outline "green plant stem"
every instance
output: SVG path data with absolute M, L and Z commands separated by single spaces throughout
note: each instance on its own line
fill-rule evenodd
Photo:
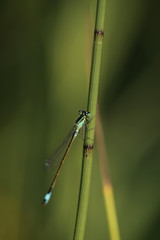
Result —
M 95 130 L 95 120 L 97 103 L 98 93 L 99 80 L 101 60 L 102 47 L 104 32 L 104 26 L 105 10 L 106 0 L 97 0 L 97 8 L 95 28 L 94 36 L 94 40 L 92 54 L 92 61 L 91 68 L 90 81 L 88 101 L 88 106 L 87 110 L 91 113 L 92 120 L 89 122 L 85 137 L 83 153 L 82 168 L 81 180 L 79 198 L 78 205 L 77 214 L 74 233 L 74 240 L 83 240 L 87 215 L 88 201 L 89 197 L 90 183 L 91 177 L 92 161 L 93 147 Z M 91 128 L 93 130 L 87 130 Z

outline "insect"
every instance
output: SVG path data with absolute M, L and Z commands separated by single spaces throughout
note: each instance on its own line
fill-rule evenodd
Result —
M 50 187 L 48 191 L 45 195 L 43 199 L 43 204 L 46 205 L 49 201 L 51 197 L 52 191 L 54 187 L 60 171 L 66 157 L 69 151 L 74 140 L 77 136 L 82 128 L 83 130 L 84 128 L 90 120 L 89 121 L 90 114 L 91 113 L 86 111 L 80 110 L 79 112 L 79 116 L 75 122 L 73 127 L 72 129 L 67 136 L 60 146 L 59 146 L 55 152 L 52 156 L 51 159 L 47 160 L 46 161 L 45 165 L 48 167 L 51 165 L 54 160 L 54 159 L 58 157 L 58 154 L 63 147 L 66 146 L 66 142 L 70 141 L 69 142 L 67 146 L 64 154 L 61 160 L 58 168 L 50 186 Z

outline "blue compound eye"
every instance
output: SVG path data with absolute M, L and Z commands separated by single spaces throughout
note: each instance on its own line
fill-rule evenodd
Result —
M 89 117 L 91 116 L 90 112 L 86 112 L 86 116 Z

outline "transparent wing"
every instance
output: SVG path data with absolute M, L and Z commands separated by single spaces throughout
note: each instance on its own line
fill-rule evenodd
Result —
M 58 161 L 58 159 L 61 159 L 62 155 L 63 155 L 66 149 L 70 139 L 74 132 L 75 131 L 73 127 L 72 129 L 65 138 L 63 142 L 60 145 L 51 156 L 51 157 L 45 160 L 45 167 L 50 168 L 53 164 L 53 163 Z

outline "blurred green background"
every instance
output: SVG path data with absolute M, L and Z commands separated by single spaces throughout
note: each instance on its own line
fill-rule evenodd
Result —
M 86 108 L 88 89 L 88 84 L 96 6 L 96 1 L 30 1 L 2 1 L 0 11 L 1 32 L 0 43 L 1 50 L 0 59 L 0 107 L 1 111 L 0 124 L 0 239 L 11 240 L 53 239 L 62 240 L 71 240 L 73 235 L 79 189 L 82 155 L 82 139 L 77 139 L 73 145 L 58 179 L 51 201 L 46 207 L 42 206 L 42 199 L 48 188 L 53 176 L 53 172 L 44 170 L 44 161 L 54 150 L 70 130 L 77 116 L 78 110 Z M 153 0 L 129 1 L 124 0 L 120 1 L 107 1 L 104 40 L 100 81 L 99 98 L 111 176 L 113 184 L 121 237 L 124 240 L 141 240 L 160 239 L 160 95 L 160 13 L 160 2 Z M 97 153 L 95 145 L 91 189 L 85 239 L 99 240 L 110 239 L 101 188 L 101 179 Z

